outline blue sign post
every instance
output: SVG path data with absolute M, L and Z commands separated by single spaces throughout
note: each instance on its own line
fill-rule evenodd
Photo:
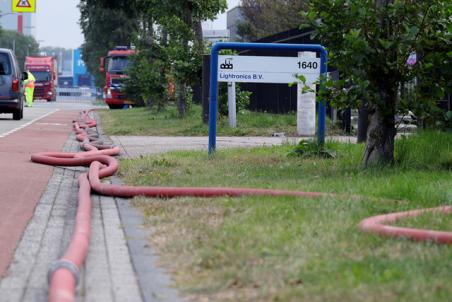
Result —
M 218 79 L 218 61 L 219 51 L 224 49 L 239 50 L 274 50 L 297 51 L 310 51 L 320 53 L 320 71 L 321 75 L 326 74 L 327 70 L 327 51 L 323 46 L 316 44 L 286 44 L 264 43 L 247 43 L 225 42 L 220 42 L 213 45 L 211 52 L 210 92 L 209 117 L 209 142 L 208 149 L 209 155 L 215 151 L 216 147 L 216 134 L 217 112 L 217 101 Z M 317 139 L 319 144 L 324 144 L 325 140 L 325 124 L 326 108 L 324 102 L 319 102 L 318 123 Z

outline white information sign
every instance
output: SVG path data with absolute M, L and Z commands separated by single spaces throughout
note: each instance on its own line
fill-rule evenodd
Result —
M 253 56 L 230 56 L 220 55 L 218 61 L 218 82 L 239 82 L 262 83 L 289 83 L 300 82 L 296 75 L 303 75 L 306 80 L 306 84 L 311 84 L 319 78 L 320 72 L 320 58 L 298 57 L 275 57 Z

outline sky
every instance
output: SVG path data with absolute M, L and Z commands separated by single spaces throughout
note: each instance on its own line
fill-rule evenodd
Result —
M 80 0 L 36 0 L 36 29 L 37 39 L 41 47 L 42 46 L 58 46 L 68 48 L 78 48 L 83 42 L 83 36 L 80 27 L 78 23 L 80 14 L 77 6 Z
M 37 0 L 36 27 L 37 40 L 41 46 L 57 46 L 67 48 L 78 48 L 83 42 L 83 36 L 79 24 L 78 25 L 80 14 L 77 6 L 80 0 Z M 219 15 L 218 19 L 212 22 L 205 22 L 203 26 L 206 29 L 226 29 L 226 13 Z M 239 0 L 228 0 L 228 10 L 239 4 Z
M 226 29 L 226 12 L 224 13 L 219 15 L 215 21 L 208 21 L 203 24 L 204 29 Z M 239 4 L 240 0 L 227 0 L 228 4 L 228 10 L 233 8 Z

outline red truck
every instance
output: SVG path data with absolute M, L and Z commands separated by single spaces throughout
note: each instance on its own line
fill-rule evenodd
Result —
M 107 57 L 100 57 L 100 73 L 106 73 L 106 83 L 104 87 L 104 98 L 106 103 L 110 109 L 118 109 L 123 108 L 128 105 L 132 105 L 133 101 L 129 100 L 124 91 L 124 81 L 129 78 L 127 74 L 127 68 L 130 62 L 130 57 L 136 53 L 135 50 L 132 50 L 125 46 L 116 46 L 114 49 L 109 51 Z
M 55 57 L 49 56 L 27 56 L 25 60 L 25 69 L 32 73 L 36 80 L 35 84 L 34 97 L 36 99 L 45 99 L 48 101 L 56 101 L 56 92 L 58 72 L 57 69 L 57 61 Z

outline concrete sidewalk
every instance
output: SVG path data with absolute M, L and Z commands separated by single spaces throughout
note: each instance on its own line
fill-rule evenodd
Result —
M 123 156 L 131 158 L 143 155 L 162 153 L 177 150 L 205 150 L 207 154 L 208 142 L 208 137 L 178 137 L 144 136 L 112 136 L 111 138 L 115 144 L 121 147 Z M 297 144 L 300 140 L 307 139 L 313 139 L 308 137 L 217 137 L 217 149 L 228 148 L 269 146 L 285 144 Z M 356 137 L 346 136 L 332 136 L 327 138 L 327 142 L 329 140 L 352 143 L 356 143 Z

